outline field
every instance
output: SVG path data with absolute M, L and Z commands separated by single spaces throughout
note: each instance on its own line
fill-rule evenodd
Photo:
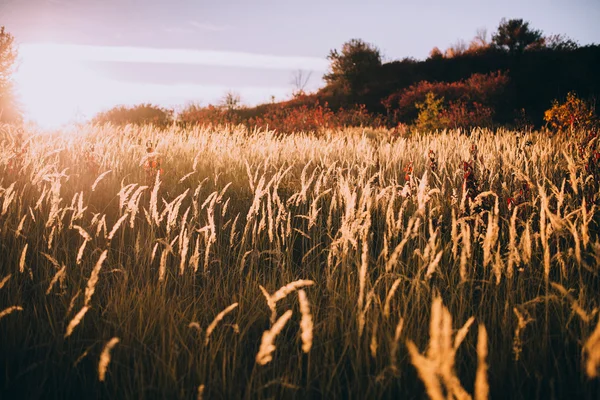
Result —
M 244 131 L 236 128 L 168 130 L 84 126 L 53 133 L 26 131 L 22 137 L 8 127 L 3 128 L 0 149 L 0 398 L 357 398 L 486 398 L 600 398 L 599 260 L 600 256 L 597 167 L 583 159 L 577 146 L 586 133 L 570 137 L 540 133 L 499 131 L 445 132 L 390 139 L 388 132 L 358 129 L 323 133 L 322 137 Z

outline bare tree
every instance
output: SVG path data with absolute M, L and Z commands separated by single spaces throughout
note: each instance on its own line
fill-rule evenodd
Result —
M 228 91 L 224 96 L 221 101 L 220 103 L 221 107 L 225 108 L 226 110 L 231 111 L 235 110 L 239 108 L 241 104 L 241 99 L 239 94 L 235 92 L 231 91 Z
M 291 83 L 293 85 L 294 89 L 293 93 L 293 97 L 297 97 L 305 94 L 305 89 L 312 75 L 312 71 L 307 72 L 303 70 L 299 69 L 294 72 Z

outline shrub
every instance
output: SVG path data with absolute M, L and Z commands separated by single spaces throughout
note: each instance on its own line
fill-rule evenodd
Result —
M 107 111 L 97 114 L 92 120 L 93 123 L 100 124 L 106 124 L 108 123 L 119 126 L 130 124 L 139 125 L 144 125 L 151 124 L 158 127 L 165 127 L 173 123 L 173 111 L 150 104 L 142 104 L 131 107 L 121 106 L 115 107 Z
M 416 122 L 417 129 L 425 131 L 432 131 L 445 128 L 448 124 L 448 122 L 443 113 L 444 109 L 443 107 L 444 99 L 443 97 L 439 98 L 432 92 L 428 92 L 423 103 L 418 103 L 415 105 L 419 112 Z
M 178 122 L 186 126 L 198 124 L 201 125 L 213 125 L 213 126 L 230 124 L 237 125 L 243 122 L 243 119 L 241 115 L 242 109 L 238 109 L 214 106 L 209 104 L 207 107 L 202 107 L 198 105 L 192 104 L 179 113 L 178 118 Z
M 493 110 L 489 107 L 483 105 L 477 102 L 468 103 L 460 100 L 458 101 L 450 102 L 449 106 L 441 111 L 441 120 L 447 124 L 446 128 L 456 128 L 467 129 L 473 127 L 491 127 L 492 123 Z
M 419 112 L 415 104 L 425 102 L 428 93 L 433 93 L 437 98 L 442 97 L 449 102 L 462 102 L 470 108 L 484 107 L 492 109 L 497 105 L 502 94 L 508 85 L 509 79 L 506 73 L 500 71 L 489 74 L 472 74 L 468 79 L 455 82 L 435 82 L 421 81 L 399 92 L 392 94 L 381 102 L 388 112 L 388 124 L 395 125 L 399 122 L 409 122 L 416 118 Z
M 560 103 L 556 100 L 553 101 L 551 108 L 544 112 L 544 119 L 547 125 L 552 131 L 567 132 L 571 132 L 575 129 L 587 129 L 593 126 L 596 120 L 596 117 L 593 109 L 588 103 L 577 97 L 576 93 L 572 92 L 567 94 L 566 102 Z

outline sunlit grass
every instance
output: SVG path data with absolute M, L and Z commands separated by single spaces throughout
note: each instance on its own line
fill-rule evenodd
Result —
M 569 139 L 534 133 L 473 131 L 470 136 L 453 131 L 388 140 L 389 132 L 357 129 L 313 135 L 278 135 L 272 132 L 249 132 L 232 127 L 158 131 L 151 128 L 85 127 L 76 128 L 71 134 L 28 132 L 21 138 L 5 127 L 0 149 L 0 358 L 6 370 L 0 378 L 2 394 L 15 397 L 195 397 L 200 393 L 204 398 L 375 397 L 463 396 L 527 398 L 574 395 L 593 399 L 598 393 L 598 327 L 600 242 L 598 236 L 598 186 Z M 161 157 L 160 167 L 147 162 Z

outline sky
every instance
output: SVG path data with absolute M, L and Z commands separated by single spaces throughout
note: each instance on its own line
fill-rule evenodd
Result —
M 15 77 L 17 89 L 27 118 L 47 126 L 90 117 L 99 111 L 121 104 L 152 103 L 167 107 L 181 107 L 191 103 L 216 104 L 228 90 L 239 94 L 245 105 L 289 98 L 294 89 L 292 82 L 296 71 L 301 70 L 311 74 L 306 90 L 313 91 L 323 86 L 322 76 L 328 69 L 327 53 L 353 38 L 359 38 L 378 46 L 387 62 L 408 57 L 424 60 L 434 46 L 444 49 L 460 40 L 471 41 L 478 28 L 486 28 L 491 36 L 502 18 L 523 18 L 546 34 L 565 34 L 582 45 L 600 42 L 600 0 L 507 0 L 501 1 L 469 0 L 367 1 L 345 0 L 219 0 L 0 0 L 0 22 L 16 39 L 20 52 L 19 69 Z

